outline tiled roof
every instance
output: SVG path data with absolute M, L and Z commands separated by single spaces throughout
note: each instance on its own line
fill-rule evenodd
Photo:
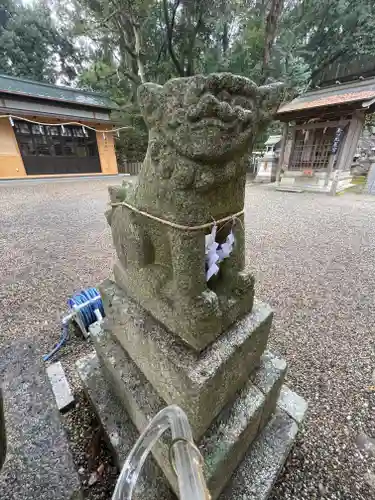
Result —
M 94 107 L 105 109 L 111 109 L 118 107 L 110 98 L 105 95 L 94 92 L 62 86 L 52 85 L 40 82 L 8 76 L 0 74 L 0 93 L 5 93 L 20 96 L 24 96 L 69 103 L 77 106 Z
M 282 135 L 270 135 L 265 143 L 265 145 L 273 144 L 277 144 L 282 138 Z
M 288 103 L 281 105 L 277 113 L 280 114 L 306 109 L 318 108 L 325 106 L 330 106 L 349 103 L 356 102 L 360 105 L 361 101 L 371 100 L 371 99 L 375 98 L 375 79 L 372 78 L 367 80 L 353 82 L 341 85 L 337 84 L 329 87 L 309 92 L 298 97 Z

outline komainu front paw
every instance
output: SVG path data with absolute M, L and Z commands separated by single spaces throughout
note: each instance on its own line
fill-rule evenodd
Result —
M 233 281 L 233 292 L 238 296 L 242 295 L 254 287 L 254 277 L 250 272 L 246 271 L 240 271 L 242 272 L 238 272 Z
M 107 222 L 109 225 L 110 226 L 111 226 L 113 210 L 112 208 L 105 210 L 105 215 Z
M 195 298 L 192 305 L 199 313 L 201 315 L 205 317 L 216 316 L 220 314 L 219 300 L 217 294 L 211 290 L 208 289 L 204 291 L 203 290 L 202 294 Z
M 120 203 L 124 201 L 126 197 L 126 193 L 127 191 L 126 187 L 122 186 L 110 186 L 108 189 L 111 204 L 118 203 Z

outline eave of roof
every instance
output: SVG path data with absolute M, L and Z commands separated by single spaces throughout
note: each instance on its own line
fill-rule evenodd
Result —
M 278 110 L 276 115 L 280 115 L 297 112 L 302 110 L 318 108 L 351 104 L 357 104 L 358 107 L 367 107 L 371 105 L 372 101 L 375 97 L 375 77 L 367 80 L 352 82 L 341 85 L 332 86 L 321 89 L 308 92 L 294 99 L 288 103 L 282 104 Z
M 69 112 L 65 113 L 51 113 L 43 111 L 38 112 L 31 110 L 22 110 L 5 107 L 0 106 L 0 115 L 10 115 L 14 118 L 23 117 L 28 117 L 37 121 L 40 118 L 45 118 L 47 122 L 51 119 L 59 121 L 67 121 L 65 122 L 75 121 L 85 123 L 95 123 L 112 124 L 119 123 L 110 118 L 108 119 L 104 119 L 93 114 L 92 116 L 82 116 L 76 115 L 72 116 Z
M 78 107 L 92 107 L 104 109 L 116 109 L 118 107 L 108 96 L 95 92 L 44 83 L 45 82 L 37 82 L 30 80 L 18 78 L 0 74 L 0 92 L 9 95 L 22 96 L 37 99 L 62 102 L 73 104 Z

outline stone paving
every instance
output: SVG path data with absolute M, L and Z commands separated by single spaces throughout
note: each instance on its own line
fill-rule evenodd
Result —
M 287 383 L 309 402 L 309 411 L 304 430 L 274 491 L 273 499 L 375 499 L 375 468 L 373 446 L 358 446 L 358 441 L 375 436 L 375 382 L 372 377 L 375 366 L 374 343 L 375 333 L 375 197 L 347 194 L 333 198 L 325 195 L 284 193 L 274 191 L 265 186 L 248 185 L 246 200 L 246 234 L 249 266 L 256 272 L 258 297 L 273 305 L 275 316 L 269 347 L 288 361 L 289 369 Z M 0 347 L 19 338 L 35 343 L 41 356 L 53 345 L 60 333 L 60 317 L 66 310 L 66 299 L 75 291 L 98 283 L 110 274 L 114 254 L 109 232 L 103 215 L 107 201 L 108 179 L 86 179 L 73 181 L 1 183 L 0 188 L 0 277 Z M 62 359 L 74 386 L 76 382 L 70 370 L 74 361 L 90 347 L 74 339 Z M 107 499 L 108 489 L 90 488 L 89 498 Z M 67 418 L 69 434 L 74 437 L 79 418 Z M 75 454 L 80 464 L 84 453 L 78 450 Z M 90 418 L 85 418 L 85 425 L 90 425 Z

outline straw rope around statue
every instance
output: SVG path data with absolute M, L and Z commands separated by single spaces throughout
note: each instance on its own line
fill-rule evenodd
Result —
M 113 207 L 124 206 L 134 212 L 156 221 L 168 226 L 185 231 L 198 231 L 211 228 L 214 226 L 217 226 L 230 221 L 240 220 L 239 217 L 244 214 L 244 209 L 238 212 L 220 219 L 218 220 L 213 219 L 212 221 L 199 225 L 191 226 L 183 225 L 161 218 L 139 209 L 125 202 L 117 202 L 109 204 Z
M 244 209 L 236 213 L 217 220 L 213 218 L 211 222 L 205 223 L 200 225 L 190 226 L 182 225 L 153 215 L 139 209 L 125 202 L 118 202 L 116 203 L 110 203 L 112 207 L 124 206 L 130 210 L 151 219 L 168 226 L 179 230 L 192 232 L 199 231 L 211 228 L 211 233 L 205 235 L 205 252 L 206 274 L 206 281 L 209 281 L 212 276 L 217 275 L 220 269 L 219 265 L 222 261 L 229 257 L 232 253 L 235 242 L 235 239 L 232 228 L 224 243 L 220 243 L 216 240 L 216 236 L 230 221 L 234 226 L 235 220 L 239 221 L 243 230 L 244 228 L 240 216 L 244 214 Z M 218 229 L 219 224 L 221 227 Z

